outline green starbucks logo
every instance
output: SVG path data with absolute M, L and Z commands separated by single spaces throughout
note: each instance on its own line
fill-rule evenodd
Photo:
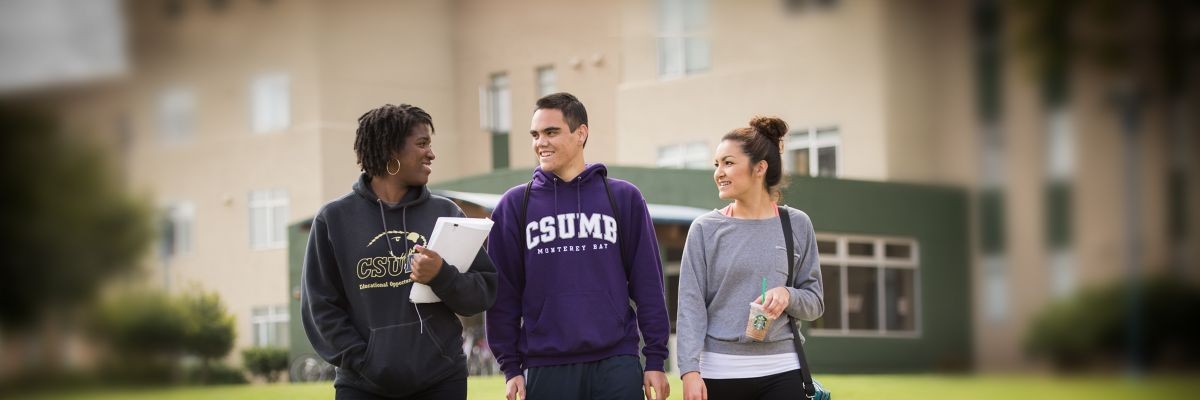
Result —
M 760 314 L 755 316 L 753 320 L 753 328 L 756 330 L 764 330 L 767 324 L 767 320 L 766 316 Z

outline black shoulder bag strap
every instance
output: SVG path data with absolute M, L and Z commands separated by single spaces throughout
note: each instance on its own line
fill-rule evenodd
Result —
M 532 178 L 526 185 L 523 195 L 522 205 L 517 226 L 520 229 L 522 238 L 524 239 L 521 245 L 525 247 L 528 242 L 527 231 L 524 226 L 527 222 L 527 207 L 529 200 L 533 182 Z
M 606 175 L 602 181 L 613 212 L 613 217 L 617 225 L 618 240 L 617 240 L 623 266 L 623 267 L 629 267 L 623 264 L 626 256 L 622 231 L 624 230 L 620 228 L 621 220 L 618 207 L 614 197 L 609 188 L 608 182 L 609 178 Z
M 794 318 L 788 315 L 788 325 L 793 335 L 794 346 L 799 360 L 801 373 L 806 397 L 810 399 L 814 398 L 816 394 L 816 389 L 813 383 L 810 369 L 807 362 L 805 353 L 798 328 Z M 787 261 L 788 269 L 786 285 L 790 287 L 794 285 L 793 266 L 795 262 L 793 235 L 790 220 L 790 215 L 787 210 L 782 207 L 777 207 L 783 231 L 788 257 Z
M 613 217 L 618 226 L 618 245 L 623 261 L 625 256 L 622 234 L 622 229 L 620 229 L 620 216 L 616 201 L 609 188 L 608 182 L 608 178 L 604 177 L 602 181 L 614 215 Z M 522 244 L 524 246 L 528 242 L 527 231 L 524 227 L 527 222 L 527 208 L 532 187 L 533 180 L 530 180 L 527 184 L 524 191 L 520 215 L 517 227 L 522 231 L 521 235 L 524 240 Z

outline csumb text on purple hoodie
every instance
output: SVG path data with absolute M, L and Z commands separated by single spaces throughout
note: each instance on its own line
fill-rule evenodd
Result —
M 553 174 L 536 168 L 524 222 L 521 207 L 526 185 L 521 184 L 505 192 L 493 214 L 494 226 L 488 240 L 488 252 L 497 268 L 499 279 L 496 302 L 485 317 L 489 344 L 508 380 L 529 368 L 597 361 L 620 355 L 637 355 L 640 326 L 645 345 L 646 370 L 663 371 L 669 331 L 658 246 L 645 200 L 636 187 L 625 181 L 609 178 L 608 185 L 620 212 L 615 213 L 604 186 L 607 171 L 603 164 L 591 164 L 575 179 L 565 182 Z M 637 313 L 629 304 L 630 298 L 637 304 Z

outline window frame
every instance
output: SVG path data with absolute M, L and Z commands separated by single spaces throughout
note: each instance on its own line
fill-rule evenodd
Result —
M 539 99 L 540 98 L 559 91 L 558 86 L 557 71 L 553 65 L 542 65 L 535 69 L 536 88 Z
M 247 214 L 249 225 L 249 245 L 252 250 L 274 250 L 286 248 L 287 242 L 287 219 L 290 212 L 290 196 L 287 189 L 276 188 L 270 189 L 251 190 L 248 196 Z M 258 227 L 256 227 L 256 209 L 266 213 L 267 225 L 261 229 L 267 229 L 264 242 L 260 243 L 256 242 L 256 235 Z M 275 214 L 276 208 L 282 208 L 284 216 L 282 221 L 275 221 Z M 275 224 L 281 224 L 280 237 L 273 237 L 276 231 Z M 266 198 L 256 198 L 256 194 L 262 196 Z
M 815 177 L 840 178 L 842 174 L 843 152 L 841 141 L 842 129 L 837 125 L 820 126 L 804 128 L 791 131 L 786 135 L 784 157 L 785 174 L 798 174 L 792 167 L 794 159 L 792 152 L 798 150 L 803 150 L 808 153 L 808 176 Z M 834 176 L 821 176 L 819 169 L 819 149 L 832 147 L 834 151 Z M 820 137 L 819 133 L 834 131 L 833 136 Z
M 277 336 L 284 338 L 285 341 L 290 341 L 289 332 L 290 317 L 287 305 L 270 305 L 268 306 L 258 306 L 252 307 L 250 317 L 251 333 L 251 343 L 253 347 L 280 348 L 287 349 L 291 343 L 271 343 L 273 338 Z M 260 332 L 258 328 L 261 325 L 265 327 L 264 332 Z M 257 313 L 261 310 L 265 312 L 261 314 Z
M 160 91 L 157 101 L 158 136 L 160 141 L 168 145 L 179 145 L 189 143 L 195 140 L 197 120 L 197 96 L 193 89 L 183 86 L 173 86 Z
M 711 152 L 707 145 L 704 141 L 690 141 L 688 142 L 670 144 L 657 147 L 656 151 L 655 166 L 659 168 L 685 169 L 692 170 L 704 170 L 711 167 Z M 669 151 L 675 152 L 675 157 L 669 157 L 664 160 L 663 153 Z M 693 151 L 701 150 L 704 155 L 697 157 L 693 157 Z
M 838 312 L 841 326 L 835 329 L 810 327 L 809 332 L 812 336 L 829 337 L 896 338 L 911 339 L 920 339 L 923 335 L 923 302 L 920 261 L 920 247 L 918 241 L 912 238 L 884 236 L 825 233 L 817 233 L 814 238 L 819 241 L 832 241 L 836 243 L 836 254 L 819 254 L 820 265 L 837 267 L 840 275 L 839 286 L 835 293 L 839 298 L 840 310 L 825 310 L 825 313 Z M 877 329 L 850 329 L 848 293 L 849 287 L 848 271 L 849 267 L 860 268 L 874 268 L 876 275 Z M 888 330 L 887 325 L 886 273 L 887 269 L 908 270 L 913 271 L 913 330 Z M 849 242 L 871 242 L 874 252 L 872 257 L 849 256 Z M 886 258 L 885 253 L 886 244 L 899 244 L 908 245 L 911 250 L 908 259 Z M 831 293 L 831 288 L 825 287 L 824 293 L 827 298 Z
M 712 68 L 712 43 L 709 32 L 711 23 L 711 2 L 707 0 L 659 0 L 657 6 L 658 14 L 656 40 L 657 75 L 662 81 L 710 72 Z M 707 56 L 703 65 L 690 65 L 688 45 L 689 40 L 700 41 L 707 49 Z M 678 55 L 677 65 L 666 61 L 667 57 L 664 52 L 669 42 L 679 49 Z M 693 17 L 697 17 L 698 21 L 691 21 L 693 26 L 689 26 L 689 13 L 694 13 Z M 672 65 L 678 67 L 668 69 L 667 65 Z M 677 8 L 669 11 L 672 6 Z
M 193 203 L 185 201 L 173 203 L 167 206 L 165 212 L 170 224 L 170 251 L 165 255 L 170 258 L 175 258 L 193 253 L 194 249 L 194 225 L 196 220 L 195 215 L 195 207 Z
M 250 130 L 253 135 L 260 135 L 282 133 L 292 126 L 292 94 L 290 77 L 283 73 L 266 73 L 254 77 L 250 84 Z

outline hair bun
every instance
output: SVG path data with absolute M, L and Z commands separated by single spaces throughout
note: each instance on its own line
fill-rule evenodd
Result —
M 775 143 L 780 143 L 782 139 L 788 130 L 787 123 L 776 117 L 769 117 L 757 116 L 751 119 L 750 124 L 758 133 L 765 136 L 770 139 Z

